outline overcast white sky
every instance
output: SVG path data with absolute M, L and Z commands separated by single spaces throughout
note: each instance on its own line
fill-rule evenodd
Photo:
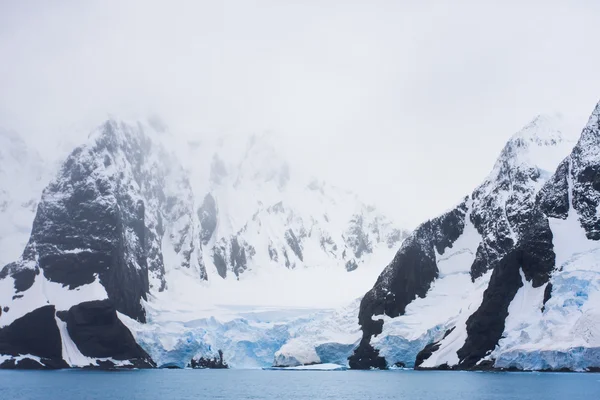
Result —
M 244 135 L 271 130 L 283 135 L 295 158 L 320 171 L 322 177 L 353 190 L 395 216 L 415 224 L 452 206 L 484 178 L 507 138 L 539 113 L 560 111 L 581 126 L 600 97 L 600 23 L 600 1 L 348 1 L 250 1 L 60 1 L 0 0 L 0 126 L 13 129 L 41 144 L 76 130 L 86 131 L 110 115 L 132 118 L 158 113 L 173 130 L 191 136 L 226 134 Z

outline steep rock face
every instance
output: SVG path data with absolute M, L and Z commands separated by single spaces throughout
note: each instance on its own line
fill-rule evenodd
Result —
M 92 134 L 87 144 L 74 150 L 64 163 L 57 176 L 44 191 L 38 206 L 29 240 L 20 259 L 0 270 L 0 302 L 5 310 L 0 317 L 0 326 L 11 326 L 18 318 L 48 304 L 55 306 L 58 312 L 76 313 L 78 320 L 87 318 L 98 323 L 104 317 L 98 313 L 99 308 L 81 305 L 88 301 L 107 301 L 106 307 L 113 307 L 122 314 L 142 322 L 147 319 L 143 304 L 151 290 L 158 292 L 166 290 L 165 261 L 172 267 L 189 270 L 200 279 L 207 277 L 204 269 L 191 189 L 183 170 L 161 144 L 160 138 L 152 137 L 155 133 L 142 126 L 108 121 Z M 97 363 L 107 355 L 86 356 L 83 352 L 76 350 L 75 362 L 81 361 L 81 366 Z M 131 334 L 112 323 L 114 340 L 129 343 Z M 103 340 L 100 336 L 93 339 L 93 333 L 101 335 L 100 327 L 90 328 L 89 338 L 75 346 Z M 123 361 L 118 347 L 108 347 L 114 360 Z M 67 332 L 61 332 L 63 343 L 72 341 Z
M 0 368 L 18 368 L 20 363 L 26 363 L 29 359 L 29 368 L 63 368 L 67 366 L 62 357 L 62 351 L 61 336 L 55 320 L 55 307 L 50 305 L 39 308 L 17 319 L 9 325 L 0 329 Z
M 218 220 L 218 211 L 216 205 L 215 199 L 211 194 L 207 194 L 204 198 L 203 202 L 198 211 L 198 215 L 200 220 L 201 234 L 202 245 L 207 245 L 211 238 L 217 226 Z
M 69 336 L 83 355 L 90 358 L 111 359 L 122 361 L 127 360 L 136 368 L 145 368 L 155 366 L 149 356 L 136 342 L 133 336 L 126 326 L 119 320 L 115 308 L 109 300 L 98 301 L 85 302 L 74 306 L 67 312 L 58 316 L 65 319 Z
M 57 177 L 44 191 L 33 225 L 31 236 L 20 260 L 10 268 L 14 274 L 29 269 L 42 271 L 47 280 L 67 286 L 70 290 L 93 283 L 97 278 L 119 311 L 142 322 L 145 318 L 141 302 L 152 287 L 160 291 L 166 287 L 165 277 L 163 237 L 174 238 L 171 253 L 181 256 L 180 266 L 189 267 L 194 249 L 193 214 L 191 208 L 186 210 L 184 202 L 191 201 L 191 192 L 185 178 L 178 178 L 172 169 L 163 168 L 158 157 L 167 157 L 164 150 L 154 144 L 140 126 L 131 126 L 109 121 L 92 136 L 90 145 L 77 148 L 64 163 Z M 183 196 L 167 189 L 175 184 L 183 188 Z
M 456 208 L 438 218 L 421 225 L 404 243 L 394 259 L 381 275 L 373 288 L 362 300 L 359 318 L 363 331 L 361 344 L 349 361 L 352 368 L 380 367 L 384 356 L 388 363 L 414 364 L 414 353 L 409 351 L 402 353 L 389 346 L 389 337 L 397 337 L 419 346 L 423 338 L 432 338 L 436 345 L 428 348 L 428 357 L 419 359 L 423 367 L 462 364 L 466 369 L 490 352 L 503 334 L 503 323 L 497 324 L 507 312 L 512 293 L 516 293 L 521 283 L 519 269 L 513 266 L 518 263 L 525 275 L 537 287 L 546 283 L 553 269 L 552 235 L 548 222 L 536 206 L 536 195 L 552 174 L 552 170 L 568 152 L 574 142 L 561 131 L 560 122 L 556 118 L 540 116 L 511 138 L 503 150 L 488 178 Z M 488 337 L 476 345 L 474 341 L 480 340 L 483 330 Z M 444 333 L 452 329 L 451 333 L 444 337 Z M 520 247 L 519 242 L 529 243 Z
M 597 212 L 600 201 L 600 171 L 598 165 L 598 149 L 600 145 L 600 136 L 596 122 L 598 120 L 600 111 L 597 107 L 592 114 L 588 123 L 582 133 L 579 141 L 570 156 L 561 163 L 553 177 L 543 189 L 540 194 L 540 206 L 547 216 L 564 220 L 568 218 L 571 207 L 576 211 L 580 222 L 586 233 L 587 238 L 591 240 L 600 240 L 599 228 L 600 224 L 600 217 Z
M 225 369 L 229 368 L 228 364 L 224 361 L 224 357 L 223 353 L 220 349 L 217 354 L 219 355 L 212 358 L 206 357 L 192 358 L 191 363 L 190 361 L 189 367 L 195 369 L 208 369 L 206 368 L 215 369 Z

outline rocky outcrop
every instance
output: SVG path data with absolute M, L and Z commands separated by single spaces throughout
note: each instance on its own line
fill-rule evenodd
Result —
M 68 367 L 62 356 L 61 336 L 55 320 L 55 308 L 52 304 L 39 308 L 17 319 L 9 325 L 0 329 L 0 355 L 13 357 L 0 363 L 0 368 L 9 368 L 40 369 L 44 368 L 55 369 Z
M 134 368 L 147 368 L 156 366 L 149 355 L 138 345 L 130 331 L 118 318 L 116 310 L 109 300 L 80 303 L 74 306 L 67 312 L 59 313 L 58 317 L 66 321 L 69 336 L 83 355 L 90 358 L 103 359 L 110 359 L 118 361 L 128 361 Z
M 204 198 L 203 202 L 201 206 L 198 211 L 198 215 L 200 220 L 201 233 L 200 237 L 203 245 L 207 245 L 209 241 L 213 235 L 217 226 L 218 218 L 216 203 L 214 198 L 211 194 L 207 194 Z
M 218 352 L 218 357 L 216 356 L 212 358 L 206 357 L 193 358 L 190 363 L 189 367 L 195 369 L 228 369 L 229 367 L 227 363 L 224 360 L 223 352 L 220 349 Z

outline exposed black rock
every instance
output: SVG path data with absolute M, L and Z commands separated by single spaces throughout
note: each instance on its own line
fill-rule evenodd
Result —
M 11 324 L 0 329 L 0 354 L 13 356 L 28 355 L 40 357 L 42 365 L 38 367 L 29 361 L 24 361 L 23 365 L 19 362 L 13 365 L 9 363 L 4 368 L 12 367 L 17 368 L 33 367 L 38 368 L 63 368 L 68 367 L 62 358 L 62 345 L 60 333 L 55 320 L 55 308 L 51 304 L 37 309 L 12 322 Z M 34 363 L 39 364 L 35 360 Z
M 218 274 L 224 279 L 227 275 L 227 265 L 225 255 L 226 250 L 224 246 L 215 246 L 213 249 L 213 261 L 217 270 Z
M 477 249 L 476 258 L 471 268 L 471 274 L 473 281 L 491 269 L 516 245 L 515 238 L 520 236 L 527 230 L 531 211 L 534 207 L 536 196 L 535 188 L 540 178 L 540 171 L 537 166 L 515 163 L 519 154 L 532 144 L 543 140 L 536 137 L 527 140 L 521 137 L 515 137 L 507 143 L 495 166 L 491 176 L 473 192 L 472 197 L 474 206 L 471 212 L 471 220 L 482 237 L 482 241 Z M 551 146 L 555 143 L 544 143 Z
M 10 263 L 0 270 L 0 279 L 5 279 L 9 274 L 14 280 L 15 293 L 27 291 L 33 284 L 35 280 L 35 276 L 39 273 L 39 269 L 25 269 L 19 268 L 19 263 Z
M 363 338 L 355 353 L 356 358 L 363 361 L 353 363 L 356 367 L 360 366 L 369 369 L 373 367 L 379 367 L 382 363 L 378 354 L 374 358 L 372 346 L 369 344 L 371 337 L 382 333 L 383 320 L 373 320 L 373 316 L 385 314 L 391 317 L 396 317 L 404 313 L 406 306 L 416 298 L 425 296 L 432 282 L 438 275 L 434 248 L 441 254 L 458 238 L 463 231 L 465 225 L 466 201 L 459 206 L 443 216 L 427 222 L 420 226 L 403 244 L 400 250 L 378 279 L 374 287 L 362 298 L 359 314 L 359 320 L 363 333 Z M 373 360 L 378 366 L 367 366 L 367 360 Z
M 440 348 L 440 343 L 438 342 L 434 342 L 429 344 L 418 353 L 415 362 L 415 369 L 420 369 L 420 367 L 423 363 L 425 361 L 435 352 Z
M 345 265 L 346 270 L 349 272 L 356 270 L 358 267 L 358 265 L 355 259 L 350 259 L 352 260 L 347 261 Z
M 208 358 L 203 357 L 197 358 L 192 359 L 189 365 L 190 368 L 199 369 L 227 369 L 229 368 L 228 364 L 224 360 L 223 353 L 220 349 L 218 352 L 218 357 Z
M 421 365 L 435 352 L 439 349 L 441 345 L 441 341 L 444 339 L 454 331 L 455 327 L 446 332 L 442 340 L 435 342 L 430 343 L 417 354 L 415 362 L 415 369 L 420 369 Z
M 375 369 L 384 370 L 388 369 L 387 363 L 384 357 L 379 356 L 379 350 L 375 349 L 370 343 L 362 344 L 359 348 L 360 351 L 355 351 L 353 355 L 348 358 L 350 369 L 365 370 Z
M 298 239 L 294 233 L 291 229 L 288 229 L 285 233 L 285 239 L 289 246 L 300 261 L 303 261 L 302 247 Z
M 238 276 L 248 268 L 248 259 L 255 255 L 255 249 L 251 246 L 244 242 L 236 236 L 232 236 L 229 240 L 222 238 L 213 248 L 213 261 L 217 269 L 218 274 L 223 278 L 226 278 L 228 272 L 233 272 L 237 278 Z
M 566 219 L 571 206 L 576 212 L 581 225 L 585 230 L 589 240 L 600 240 L 600 216 L 596 211 L 600 203 L 600 163 L 598 159 L 598 150 L 600 146 L 600 102 L 593 112 L 577 144 L 569 157 L 562 162 L 553 176 L 541 190 L 538 202 L 542 211 L 550 217 Z
M 129 360 L 137 368 L 146 368 L 155 366 L 148 354 L 138 345 L 128 328 L 119 320 L 114 305 L 108 300 L 81 303 L 71 308 L 66 315 L 67 329 L 71 338 L 83 355 L 93 358 L 111 358 L 115 360 Z
M 551 282 L 549 282 L 546 287 L 544 291 L 544 296 L 542 310 L 542 314 L 545 310 L 545 306 L 547 302 L 551 299 L 553 286 Z
M 492 274 L 488 288 L 485 292 L 482 304 L 471 316 L 467 322 L 468 337 L 464 345 L 457 353 L 461 361 L 460 366 L 466 369 L 474 367 L 479 360 L 486 356 L 488 352 L 492 351 L 500 339 L 504 330 L 506 317 L 508 313 L 508 308 L 519 288 L 523 285 L 519 270 L 524 262 L 525 254 L 521 251 L 514 251 L 504 258 L 503 262 L 497 266 Z
M 565 159 L 558 167 L 555 173 L 541 190 L 538 196 L 538 202 L 543 213 L 549 217 L 561 219 L 566 219 L 570 208 L 569 199 L 569 187 L 568 178 L 570 167 L 569 159 Z
M 247 269 L 247 262 L 246 251 L 244 247 L 239 244 L 237 237 L 233 237 L 231 241 L 230 266 L 231 265 L 236 276 L 238 276 Z
M 44 365 L 46 364 L 41 363 L 36 360 L 29 358 L 24 358 L 20 360 L 11 359 L 7 360 L 0 365 L 0 369 L 25 370 L 35 370 L 54 369 L 58 368 L 54 368 Z
M 523 282 L 520 271 L 522 270 L 525 279 L 532 282 L 533 287 L 539 287 L 547 283 L 554 268 L 555 258 L 552 241 L 552 235 L 546 218 L 536 209 L 530 213 L 529 228 L 517 247 L 506 255 L 494 268 L 488 287 L 485 292 L 481 306 L 470 317 L 467 322 L 467 329 L 468 337 L 463 347 L 457 352 L 460 360 L 459 367 L 465 369 L 473 368 L 479 360 L 483 358 L 496 347 L 503 333 L 509 306 L 519 288 L 523 286 Z
M 16 292 L 23 292 L 29 289 L 33 284 L 36 276 L 39 272 L 39 270 L 22 269 L 22 270 L 15 271 L 12 275 L 14 279 L 14 285 Z
M 206 245 L 212 237 L 217 225 L 217 220 L 218 216 L 216 203 L 214 198 L 211 194 L 207 194 L 204 199 L 202 205 L 198 211 L 198 216 L 200 220 L 201 232 L 200 237 L 202 244 Z

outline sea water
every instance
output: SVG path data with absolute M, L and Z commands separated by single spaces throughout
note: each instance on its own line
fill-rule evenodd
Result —
M 229 400 L 256 399 L 340 399 L 363 400 L 371 399 L 444 400 L 547 400 L 551 399 L 590 400 L 600 399 L 600 374 L 587 373 L 503 373 L 451 372 L 379 371 L 275 371 L 249 370 L 147 370 L 108 372 L 77 370 L 59 371 L 0 371 L 0 400 L 51 400 L 142 399 L 146 400 L 191 399 L 225 399 Z

